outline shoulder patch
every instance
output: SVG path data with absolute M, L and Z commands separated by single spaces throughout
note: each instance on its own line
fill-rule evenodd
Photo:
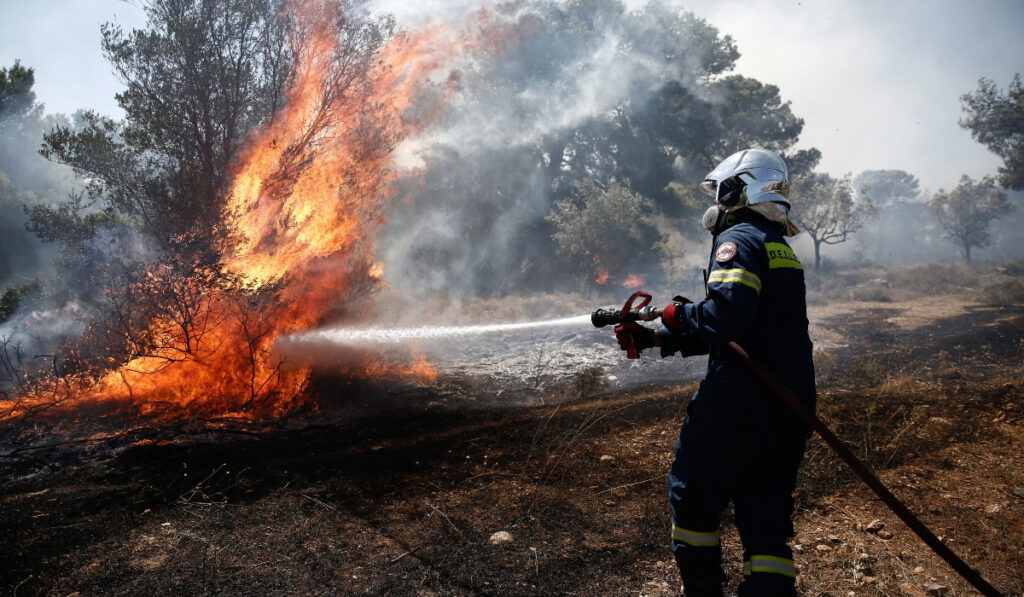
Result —
M 717 248 L 715 255 L 715 260 L 720 263 L 726 263 L 735 257 L 737 253 L 737 247 L 735 243 L 731 242 L 724 242 Z
M 802 270 L 803 266 L 789 246 L 783 243 L 770 242 L 765 244 L 765 248 L 769 259 L 769 269 L 788 268 Z

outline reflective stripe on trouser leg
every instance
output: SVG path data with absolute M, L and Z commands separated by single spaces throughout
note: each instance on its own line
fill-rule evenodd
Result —
M 701 532 L 683 528 L 673 523 L 672 528 L 671 539 L 678 543 L 682 543 L 696 547 L 717 547 L 720 542 L 720 534 L 719 530 L 708 532 Z
M 748 576 L 754 573 L 770 573 L 779 574 L 791 578 L 795 578 L 796 574 L 796 570 L 793 560 L 776 556 L 766 555 L 752 555 L 750 559 L 744 562 L 743 569 L 743 575 Z

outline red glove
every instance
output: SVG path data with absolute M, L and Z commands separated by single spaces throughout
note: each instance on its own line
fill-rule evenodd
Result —
M 671 331 L 675 333 L 680 333 L 685 332 L 688 326 L 685 320 L 685 314 L 683 308 L 683 303 L 674 302 L 663 309 L 661 319 L 664 326 Z
M 642 350 L 653 347 L 657 345 L 657 335 L 655 331 L 630 321 L 617 325 L 614 329 L 617 340 L 621 349 L 627 351 L 627 358 L 638 358 Z

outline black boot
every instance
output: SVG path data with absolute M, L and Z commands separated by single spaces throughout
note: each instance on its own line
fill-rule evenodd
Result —
M 700 566 L 689 563 L 685 564 L 677 562 L 679 566 L 685 597 L 723 597 L 723 591 L 722 584 L 727 578 L 719 565 L 706 565 Z

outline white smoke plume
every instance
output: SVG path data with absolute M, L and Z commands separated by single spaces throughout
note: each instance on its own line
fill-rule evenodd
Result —
M 484 25 L 505 29 L 509 38 L 498 51 L 465 55 L 452 64 L 452 76 L 460 86 L 441 125 L 406 143 L 401 153 L 418 156 L 420 169 L 415 171 L 389 214 L 377 248 L 389 286 L 403 296 L 439 296 L 457 301 L 464 296 L 500 293 L 544 285 L 551 290 L 573 288 L 576 279 L 550 266 L 551 229 L 544 219 L 551 210 L 560 176 L 566 174 L 551 152 L 567 134 L 572 139 L 575 130 L 626 109 L 644 105 L 668 81 L 678 82 L 700 98 L 710 100 L 697 66 L 702 56 L 690 55 L 687 36 L 669 28 L 686 20 L 681 10 L 656 2 L 630 12 L 615 3 L 586 3 L 592 13 L 577 15 L 581 3 L 525 2 L 494 4 L 475 2 L 431 2 L 410 4 L 379 0 L 371 4 L 375 10 L 395 12 L 399 26 L 416 27 L 431 23 L 480 19 Z

